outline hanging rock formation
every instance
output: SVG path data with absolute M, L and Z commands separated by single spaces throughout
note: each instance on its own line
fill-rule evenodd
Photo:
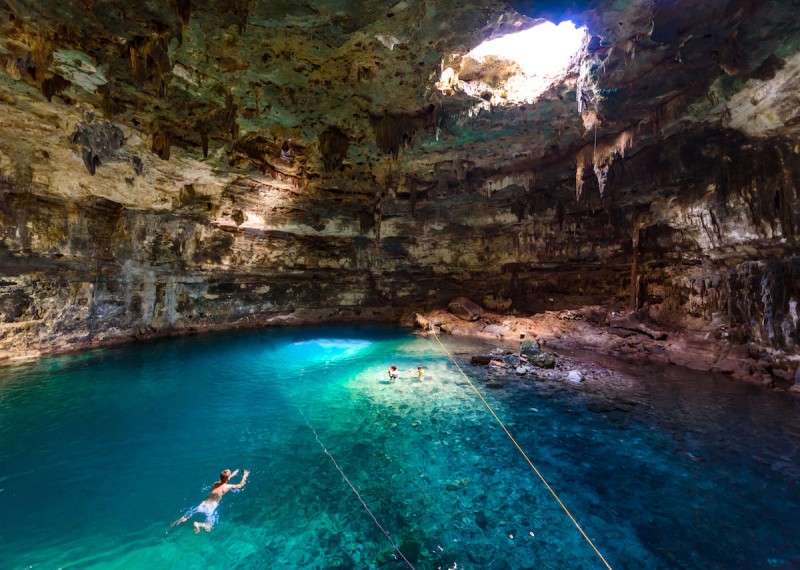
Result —
M 529 314 L 602 305 L 675 330 L 701 331 L 713 342 L 743 347 L 761 366 L 770 358 L 779 384 L 798 356 L 800 189 L 800 7 L 797 2 L 733 0 L 485 2 L 403 0 L 391 6 L 381 2 L 111 2 L 0 0 L 0 356 L 13 358 L 141 337 L 233 326 L 346 319 L 397 320 L 465 296 L 492 311 Z M 521 102 L 505 86 L 520 70 L 503 61 L 477 65 L 464 54 L 482 41 L 543 22 L 571 19 L 589 32 L 569 71 L 531 101 Z

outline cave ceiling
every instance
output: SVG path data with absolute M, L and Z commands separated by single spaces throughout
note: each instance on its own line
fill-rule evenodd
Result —
M 618 154 L 630 153 L 678 133 L 711 127 L 736 129 L 753 138 L 794 135 L 800 122 L 797 92 L 800 39 L 799 2 L 784 1 L 599 0 L 563 2 L 475 2 L 459 0 L 348 1 L 109 1 L 1 0 L 0 5 L 0 169 L 5 177 L 22 179 L 43 193 L 75 197 L 99 195 L 128 206 L 169 209 L 186 185 L 212 196 L 241 181 L 371 201 L 377 192 L 427 196 L 456 185 L 489 191 L 513 183 L 526 188 L 568 183 L 580 190 L 582 169 L 603 171 Z M 444 68 L 463 65 L 464 54 L 484 40 L 529 27 L 543 20 L 570 20 L 589 29 L 584 47 L 567 74 L 532 102 L 520 104 L 477 96 L 455 83 L 447 89 L 437 82 Z

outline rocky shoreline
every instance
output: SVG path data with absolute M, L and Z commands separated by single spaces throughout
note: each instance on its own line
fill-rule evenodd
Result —
M 560 351 L 587 351 L 622 359 L 634 363 L 672 364 L 695 370 L 721 373 L 736 380 L 762 385 L 768 388 L 800 394 L 800 357 L 772 350 L 754 343 L 737 343 L 725 334 L 724 327 L 698 324 L 695 329 L 659 324 L 636 313 L 616 311 L 602 306 L 585 307 L 578 310 L 547 311 L 530 316 L 509 316 L 488 311 L 467 300 L 455 299 L 448 308 L 414 316 L 413 325 L 421 329 L 423 334 L 445 334 L 501 341 L 501 344 L 518 343 L 521 349 L 532 340 L 545 352 L 555 356 L 555 364 L 546 366 L 536 366 L 535 375 L 568 378 L 571 371 L 578 371 L 592 365 L 586 361 L 561 358 Z M 494 367 L 508 374 L 527 373 L 535 366 L 531 358 L 520 367 L 520 362 L 507 358 L 514 352 L 501 350 L 478 359 L 479 363 Z

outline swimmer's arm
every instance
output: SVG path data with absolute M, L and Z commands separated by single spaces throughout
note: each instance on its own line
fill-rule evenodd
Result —
M 246 483 L 249 472 L 248 470 L 244 470 L 243 475 L 241 481 L 237 484 L 231 486 L 232 489 L 239 489 L 243 487 Z M 235 471 L 238 472 L 238 470 Z

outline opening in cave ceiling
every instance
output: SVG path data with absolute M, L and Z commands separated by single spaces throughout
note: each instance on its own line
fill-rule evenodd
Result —
M 577 27 L 569 20 L 557 25 L 548 21 L 544 21 L 522 31 L 487 40 L 462 57 L 454 59 L 442 72 L 437 88 L 445 94 L 461 91 L 494 105 L 532 103 L 553 84 L 563 79 L 577 63 L 576 55 L 580 52 L 587 34 L 586 27 Z

